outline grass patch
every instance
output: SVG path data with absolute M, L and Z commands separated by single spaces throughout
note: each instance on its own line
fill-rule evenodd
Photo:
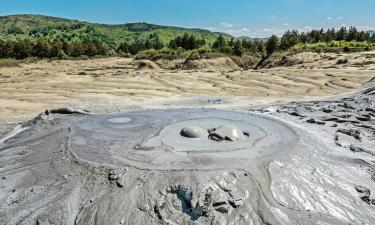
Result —
M 343 41 L 333 41 L 329 42 L 307 43 L 303 44 L 303 43 L 298 44 L 291 48 L 291 51 L 295 51 L 299 52 L 303 51 L 322 52 L 352 52 L 365 51 L 374 50 L 375 48 L 375 44 L 373 43 L 353 41 L 349 42 Z
M 10 59 L 6 58 L 4 59 L 0 59 L 0 67 L 9 67 L 16 66 L 20 64 L 20 61 L 15 59 Z

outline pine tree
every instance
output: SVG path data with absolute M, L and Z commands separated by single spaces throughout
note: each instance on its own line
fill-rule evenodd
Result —
M 222 52 L 223 52 L 226 45 L 225 39 L 224 39 L 223 35 L 219 35 L 219 36 L 212 45 L 212 48 L 216 49 Z
M 238 56 L 242 56 L 243 52 L 241 42 L 242 41 L 238 40 L 234 42 L 233 45 L 232 50 L 234 55 Z
M 267 40 L 266 45 L 266 52 L 268 56 L 272 55 L 274 51 L 276 51 L 278 47 L 279 41 L 278 37 L 274 35 L 273 35 Z

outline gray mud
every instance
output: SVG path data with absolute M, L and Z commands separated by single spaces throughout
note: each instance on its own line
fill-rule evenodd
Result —
M 375 150 L 375 113 L 373 105 L 374 90 L 370 88 L 343 100 L 296 103 L 258 108 L 247 111 L 226 111 L 210 109 L 151 110 L 113 114 L 88 114 L 84 111 L 66 110 L 42 113 L 36 118 L 25 123 L 0 142 L 0 224 L 7 224 L 234 224 L 334 224 L 375 224 L 375 166 L 374 162 Z M 202 128 L 188 138 L 181 135 L 183 128 Z M 219 141 L 208 138 L 216 131 L 217 137 L 225 137 Z M 224 138 L 236 132 L 232 138 Z M 241 132 L 249 135 L 238 136 Z
M 134 112 L 119 114 L 108 114 L 71 117 L 65 120 L 61 126 L 71 127 L 72 131 L 70 138 L 70 151 L 79 159 L 93 163 L 131 167 L 152 170 L 206 170 L 236 168 L 245 168 L 254 161 L 266 159 L 272 155 L 276 156 L 293 150 L 298 144 L 299 137 L 294 130 L 280 121 L 256 115 L 215 110 L 193 109 L 184 109 L 182 110 L 158 110 Z M 233 142 L 217 142 L 205 137 L 195 139 L 183 137 L 180 132 L 185 127 L 198 126 L 206 130 L 223 125 L 232 125 L 251 131 L 251 137 Z

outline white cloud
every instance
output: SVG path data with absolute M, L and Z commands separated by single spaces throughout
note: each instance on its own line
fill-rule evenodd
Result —
M 223 22 L 219 24 L 223 27 L 229 28 L 233 28 L 235 26 L 233 24 L 225 22 Z
M 373 26 L 367 26 L 361 25 L 363 26 L 356 26 L 358 29 L 364 31 L 375 30 L 375 27 Z
M 273 15 L 272 14 L 271 19 L 275 20 L 273 19 L 277 19 L 277 15 Z
M 246 27 L 245 27 L 241 24 L 234 24 L 226 22 L 222 22 L 216 26 L 210 26 L 205 29 L 207 29 L 211 31 L 218 32 L 222 32 L 230 34 L 234 36 L 248 36 L 250 32 L 250 30 Z
M 337 20 L 343 20 L 345 18 L 343 16 L 339 16 L 338 18 L 337 16 Z
M 326 25 L 307 25 L 299 27 L 293 27 L 288 23 L 286 22 L 278 26 L 265 27 L 252 29 L 241 24 L 232 24 L 227 22 L 223 22 L 216 25 L 207 27 L 206 29 L 216 32 L 223 32 L 237 37 L 242 36 L 247 36 L 255 38 L 265 38 L 269 37 L 273 35 L 282 36 L 287 30 L 294 29 L 298 30 L 300 32 L 305 32 L 309 31 L 313 29 L 318 29 L 323 28 L 325 29 L 334 27 L 338 29 L 342 26 L 347 26 L 346 24 L 342 24 L 343 21 L 339 22 L 337 17 L 334 18 L 330 17 L 332 21 L 331 22 L 323 23 Z M 356 25 L 357 28 L 364 31 L 369 30 L 375 30 L 375 27 L 369 26 L 360 25 Z
M 331 21 L 332 19 L 332 17 L 328 17 L 327 16 L 326 21 Z

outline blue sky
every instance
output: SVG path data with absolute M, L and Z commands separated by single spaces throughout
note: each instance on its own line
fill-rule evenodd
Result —
M 158 24 L 180 26 L 194 28 L 204 28 L 212 30 L 226 32 L 238 36 L 245 35 L 255 37 L 267 37 L 273 34 L 280 34 L 288 29 L 308 30 L 314 28 L 327 28 L 354 25 L 364 30 L 375 29 L 375 0 L 104 0 L 60 0 L 0 0 L 0 15 L 21 14 L 39 14 L 77 19 L 93 22 L 113 24 L 132 22 L 146 22 Z

